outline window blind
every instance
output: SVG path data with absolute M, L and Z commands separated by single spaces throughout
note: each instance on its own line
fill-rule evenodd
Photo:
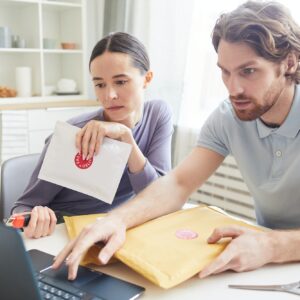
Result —
M 227 212 L 247 219 L 251 221 L 255 220 L 255 216 L 253 200 L 238 168 L 235 160 L 232 156 L 228 156 L 216 171 L 198 190 L 191 195 L 190 200 L 193 203 L 203 203 L 217 206 L 223 209 Z

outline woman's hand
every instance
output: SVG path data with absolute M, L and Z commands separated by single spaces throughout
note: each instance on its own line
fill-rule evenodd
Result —
M 131 130 L 124 125 L 119 123 L 91 120 L 77 133 L 76 138 L 76 146 L 82 154 L 83 159 L 89 159 L 95 155 L 93 154 L 98 154 L 104 137 L 108 137 L 114 139 L 129 143 L 133 140 Z
M 208 240 L 208 244 L 216 243 L 223 238 L 230 237 L 232 238 L 232 240 L 225 249 L 212 263 L 205 267 L 199 275 L 200 279 L 213 274 L 221 273 L 227 270 L 232 270 L 237 272 L 241 272 L 256 269 L 268 263 L 272 262 L 275 244 L 270 233 L 271 232 L 265 232 L 257 231 L 238 226 L 229 226 L 231 227 L 216 228 Z
M 29 223 L 26 228 L 25 226 L 24 229 L 24 233 L 26 237 L 31 238 L 38 238 L 50 235 L 54 232 L 57 221 L 56 215 L 55 215 L 54 211 L 47 207 L 39 206 L 35 206 L 31 212 L 31 215 Z
M 55 269 L 59 268 L 61 264 L 65 261 L 69 269 L 68 279 L 73 281 L 76 277 L 79 264 L 86 251 L 94 244 L 101 241 L 105 243 L 105 245 L 101 250 L 98 256 L 99 260 L 104 264 L 106 264 L 115 252 L 122 246 L 125 241 L 126 233 L 126 226 L 119 219 L 111 216 L 107 216 L 98 220 L 94 223 L 85 227 L 81 232 L 76 239 L 72 241 L 56 256 L 54 264 L 51 266 Z

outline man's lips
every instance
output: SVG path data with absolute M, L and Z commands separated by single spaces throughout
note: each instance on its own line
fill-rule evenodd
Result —
M 235 108 L 239 110 L 242 110 L 247 108 L 249 108 L 247 107 L 251 105 L 251 101 L 245 100 L 232 100 L 232 103 Z

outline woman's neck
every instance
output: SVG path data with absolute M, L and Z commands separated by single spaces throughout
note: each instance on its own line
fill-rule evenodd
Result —
M 121 123 L 129 128 L 133 129 L 140 120 L 142 116 L 142 110 L 140 109 L 137 111 L 132 112 L 132 113 L 128 118 L 124 120 L 124 122 L 121 121 Z
M 134 111 L 123 120 L 116 121 L 109 119 L 106 115 L 104 110 L 103 116 L 104 118 L 104 121 L 112 122 L 116 122 L 122 124 L 131 129 L 133 129 L 140 120 L 142 117 L 143 104 L 139 109 Z

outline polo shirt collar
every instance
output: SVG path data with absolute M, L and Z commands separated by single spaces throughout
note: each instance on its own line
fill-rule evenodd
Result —
M 259 136 L 260 138 L 264 138 L 268 136 L 273 133 L 290 138 L 295 138 L 298 133 L 300 129 L 300 119 L 299 115 L 300 109 L 300 86 L 296 84 L 294 97 L 290 112 L 284 122 L 280 127 L 276 128 L 271 128 L 267 126 L 259 119 L 256 120 L 257 127 Z

